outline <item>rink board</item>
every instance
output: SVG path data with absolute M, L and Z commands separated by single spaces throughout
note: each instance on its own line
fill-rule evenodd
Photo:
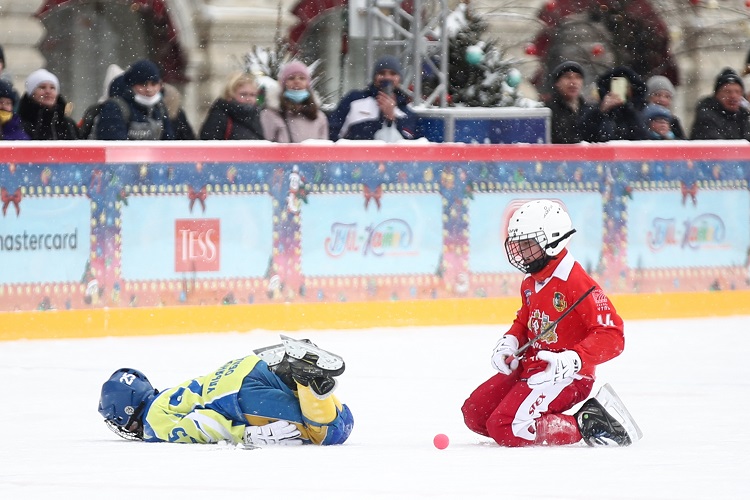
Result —
M 490 324 L 508 325 L 514 317 L 519 305 L 516 298 L 495 298 L 491 299 L 475 299 L 365 303 L 281 304 L 121 309 L 100 309 L 88 311 L 59 311 L 0 313 L 0 340 L 157 335 L 209 332 L 246 332 L 256 330 L 296 331 L 301 330 L 369 328 L 411 326 Z M 696 317 L 746 315 L 750 312 L 750 291 L 709 292 L 612 295 L 612 301 L 625 320 L 684 318 Z
M 570 213 L 577 231 L 568 249 L 616 302 L 626 319 L 747 314 L 750 285 L 750 145 L 746 141 L 557 145 L 381 144 L 370 141 L 279 146 L 261 141 L 177 142 L 170 144 L 83 142 L 62 145 L 21 142 L 0 145 L 0 321 L 4 322 L 0 339 L 267 329 L 342 328 L 414 325 L 508 323 L 515 313 L 521 275 L 509 265 L 503 251 L 508 218 L 525 201 L 546 197 L 558 201 Z

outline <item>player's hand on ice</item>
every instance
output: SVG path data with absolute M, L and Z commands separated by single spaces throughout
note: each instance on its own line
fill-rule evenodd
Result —
M 513 335 L 504 335 L 499 341 L 494 350 L 491 360 L 492 366 L 498 371 L 506 375 L 508 375 L 518 367 L 518 359 L 513 359 L 509 365 L 506 361 L 509 356 L 514 356 L 519 347 L 518 340 Z
M 536 358 L 542 361 L 547 362 L 547 366 L 543 371 L 536 373 L 528 378 L 527 384 L 531 387 L 536 387 L 551 383 L 556 383 L 564 379 L 572 377 L 581 369 L 582 363 L 578 354 L 572 350 L 566 350 L 558 353 L 544 350 L 537 352 Z
M 280 420 L 261 426 L 246 426 L 243 439 L 243 443 L 251 446 L 260 446 L 276 444 L 281 445 L 298 445 L 302 444 L 302 440 L 298 438 L 302 435 L 295 425 L 285 420 Z

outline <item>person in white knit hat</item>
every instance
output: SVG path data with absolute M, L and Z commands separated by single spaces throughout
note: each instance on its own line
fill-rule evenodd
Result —
M 69 105 L 60 93 L 60 86 L 59 79 L 53 74 L 45 69 L 39 69 L 28 75 L 25 84 L 25 92 L 19 103 L 18 113 L 23 123 L 24 129 L 32 140 L 75 140 L 79 138 L 78 129 L 75 122 L 69 116 Z

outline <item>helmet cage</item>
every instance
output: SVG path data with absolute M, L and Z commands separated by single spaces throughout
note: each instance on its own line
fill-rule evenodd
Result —
M 509 263 L 524 273 L 535 273 L 541 271 L 546 265 L 550 258 L 546 250 L 548 246 L 546 235 L 544 231 L 538 231 L 530 233 L 517 233 L 513 235 L 509 235 L 505 243 L 505 248 Z
M 143 441 L 143 423 L 138 419 L 131 419 L 127 426 L 120 426 L 110 420 L 106 419 L 104 421 L 108 428 L 123 439 L 135 441 Z M 134 430 L 127 430 L 132 429 Z

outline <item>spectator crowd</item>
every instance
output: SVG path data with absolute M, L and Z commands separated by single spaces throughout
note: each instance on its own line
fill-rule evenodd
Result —
M 281 143 L 297 143 L 309 140 L 381 140 L 390 143 L 422 137 L 418 119 L 402 86 L 402 66 L 395 56 L 383 56 L 374 63 L 371 80 L 365 89 L 349 91 L 329 114 L 322 111 L 320 98 L 311 85 L 310 68 L 295 59 L 279 69 L 278 82 L 264 83 L 262 89 L 254 74 L 240 72 L 230 75 L 221 95 L 214 101 L 196 133 L 181 105 L 181 95 L 175 87 L 162 81 L 159 66 L 147 59 L 136 61 L 126 69 L 112 64 L 106 74 L 102 96 L 86 109 L 80 121 L 71 119 L 71 104 L 66 101 L 57 76 L 42 67 L 28 75 L 20 97 L 7 74 L 3 51 L 0 45 L 0 140 L 73 140 L 80 139 L 125 140 L 264 140 Z M 664 76 L 652 76 L 646 80 L 627 66 L 614 67 L 596 77 L 594 98 L 585 93 L 586 76 L 582 65 L 575 61 L 565 61 L 550 71 L 551 94 L 541 100 L 551 111 L 551 142 L 559 144 L 621 140 L 750 139 L 750 106 L 743 79 L 737 71 L 727 67 L 716 76 L 713 93 L 698 100 L 690 133 L 686 133 L 672 106 L 675 90 L 673 83 Z

